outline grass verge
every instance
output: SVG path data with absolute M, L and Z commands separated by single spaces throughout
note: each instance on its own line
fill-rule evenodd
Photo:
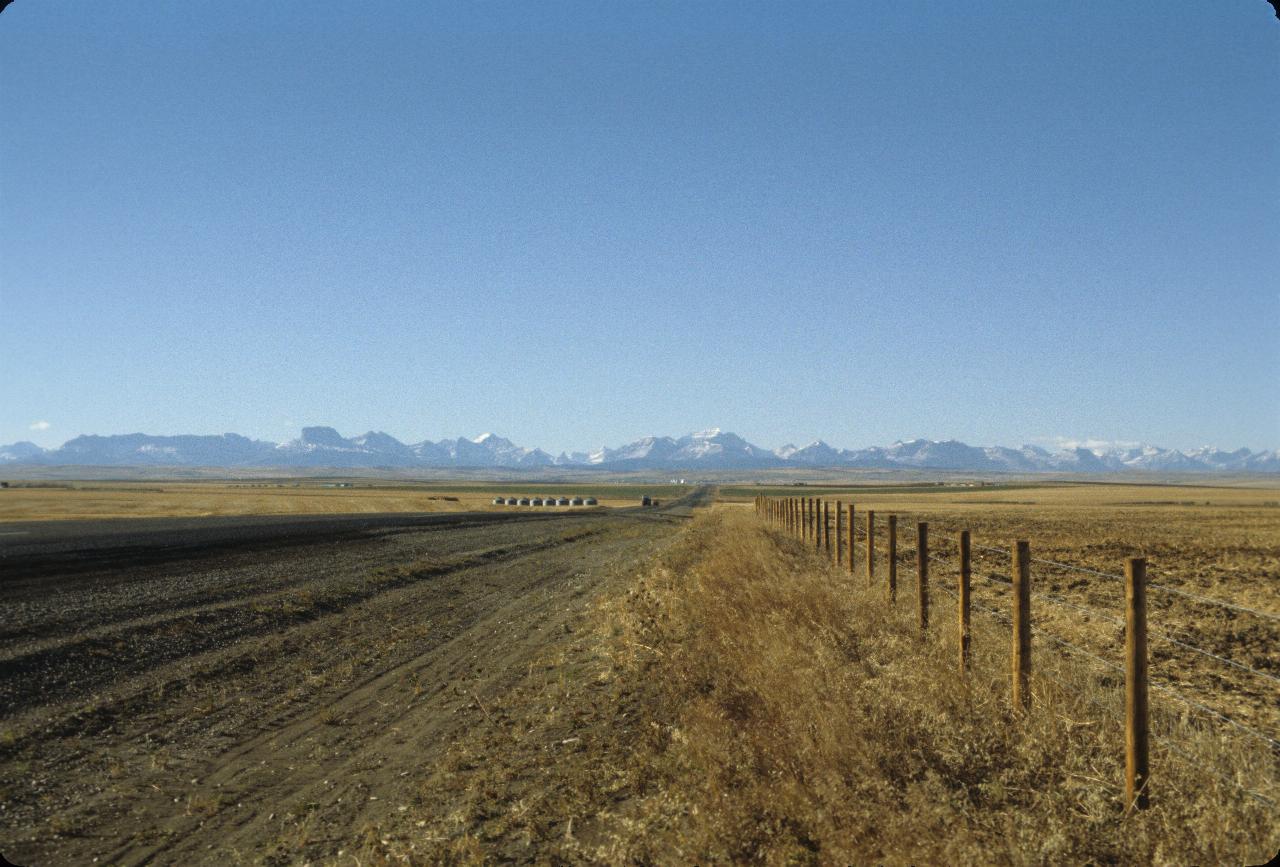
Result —
M 1275 758 L 1182 719 L 1165 720 L 1159 735 L 1186 755 L 1177 756 L 1157 746 L 1153 759 L 1153 809 L 1126 817 L 1122 807 L 1123 730 L 1112 706 L 1117 684 L 1039 647 L 1033 709 L 1024 715 L 1008 706 L 1008 633 L 996 624 L 975 619 L 974 668 L 968 677 L 957 676 L 952 619 L 938 609 L 932 634 L 922 639 L 904 597 L 891 609 L 881 591 L 820 561 L 802 545 L 767 528 L 744 510 L 716 510 L 695 520 L 681 539 L 626 593 L 601 602 L 596 630 L 561 648 L 514 693 L 488 729 L 457 742 L 423 789 L 425 810 L 409 860 L 472 862 L 491 860 L 633 863 L 1012 863 L 1263 863 L 1280 847 L 1277 807 L 1241 792 L 1238 783 L 1276 802 Z

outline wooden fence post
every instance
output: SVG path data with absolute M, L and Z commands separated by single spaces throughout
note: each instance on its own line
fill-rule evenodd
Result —
M 960 670 L 963 675 L 968 671 L 970 664 L 970 647 L 971 639 L 970 616 L 971 603 L 970 599 L 971 587 L 971 542 L 970 531 L 965 530 L 960 533 L 960 567 L 958 591 L 957 595 L 960 663 Z
M 922 633 L 927 630 L 929 618 L 929 602 L 928 579 L 929 556 L 928 537 L 928 524 L 924 522 L 917 522 L 917 579 L 918 601 L 918 625 Z
M 815 535 L 814 539 L 815 547 L 815 551 L 821 552 L 823 543 L 824 528 L 822 525 L 822 519 L 824 502 L 819 498 L 815 502 L 815 513 L 814 517 L 815 525 Z
M 838 568 L 842 561 L 843 535 L 843 504 L 837 501 L 835 505 L 835 542 L 834 549 L 833 564 Z
M 896 603 L 897 567 L 898 556 L 897 551 L 897 514 L 889 514 L 887 527 L 888 535 L 888 599 L 891 604 Z
M 1012 644 L 1013 704 L 1026 709 L 1030 707 L 1031 701 L 1029 682 L 1031 666 L 1030 557 L 1029 542 L 1018 540 L 1013 553 L 1012 573 L 1013 595 L 1013 631 Z
M 872 509 L 867 511 L 866 526 L 867 538 L 866 561 L 867 581 L 869 587 L 873 584 L 874 572 L 874 525 L 875 513 Z
M 848 569 L 851 575 L 855 573 L 855 506 L 851 502 L 848 507 L 848 552 L 847 557 L 848 565 Z
M 1126 716 L 1126 773 L 1125 777 L 1126 811 L 1149 807 L 1149 743 L 1148 672 L 1145 558 L 1129 558 L 1126 563 L 1125 577 L 1126 625 L 1126 685 L 1125 694 Z
M 829 501 L 824 501 L 823 506 L 823 538 L 827 556 L 831 555 L 832 545 L 830 519 L 830 505 Z

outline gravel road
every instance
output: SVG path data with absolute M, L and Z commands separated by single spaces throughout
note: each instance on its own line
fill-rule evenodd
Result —
M 471 514 L 92 522 L 0 526 L 0 850 L 18 864 L 291 862 L 332 857 L 381 825 L 379 820 L 416 802 L 421 778 L 457 732 L 489 713 L 485 698 L 501 694 L 550 640 L 563 635 L 595 593 L 625 578 L 666 543 L 708 491 L 702 489 L 667 508 L 543 514 Z

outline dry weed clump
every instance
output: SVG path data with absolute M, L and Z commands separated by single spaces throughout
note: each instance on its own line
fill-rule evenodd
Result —
M 1116 713 L 1116 684 L 1038 644 L 1033 709 L 1025 715 L 1009 707 L 1008 632 L 975 612 L 973 672 L 958 675 L 950 597 L 935 593 L 934 629 L 924 638 L 916 629 L 910 591 L 891 610 L 882 588 L 833 568 L 802 544 L 767 527 L 745 510 L 717 510 L 698 519 L 662 564 L 606 610 L 617 677 L 645 682 L 656 735 L 632 743 L 628 772 L 641 781 L 630 803 L 601 817 L 590 856 L 604 861 L 923 864 L 928 863 L 1062 864 L 1067 863 L 1262 864 L 1280 848 L 1280 816 L 1275 757 L 1213 734 L 1186 718 L 1163 721 L 1158 735 L 1186 758 L 1157 745 L 1153 757 L 1152 810 L 1125 816 L 1122 801 L 1123 731 Z M 1246 796 L 1234 783 L 1248 786 L 1262 797 Z M 898 577 L 910 587 L 915 577 L 905 569 Z

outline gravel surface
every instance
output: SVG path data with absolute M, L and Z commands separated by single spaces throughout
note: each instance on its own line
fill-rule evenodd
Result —
M 417 787 L 455 735 L 489 714 L 485 698 L 500 695 L 550 641 L 561 638 L 596 591 L 625 578 L 672 537 L 691 507 L 710 496 L 701 491 L 669 508 L 522 517 L 459 514 L 330 518 L 27 525 L 25 535 L 0 536 L 0 707 L 0 852 L 20 864 L 293 862 L 329 858 L 420 798 Z

